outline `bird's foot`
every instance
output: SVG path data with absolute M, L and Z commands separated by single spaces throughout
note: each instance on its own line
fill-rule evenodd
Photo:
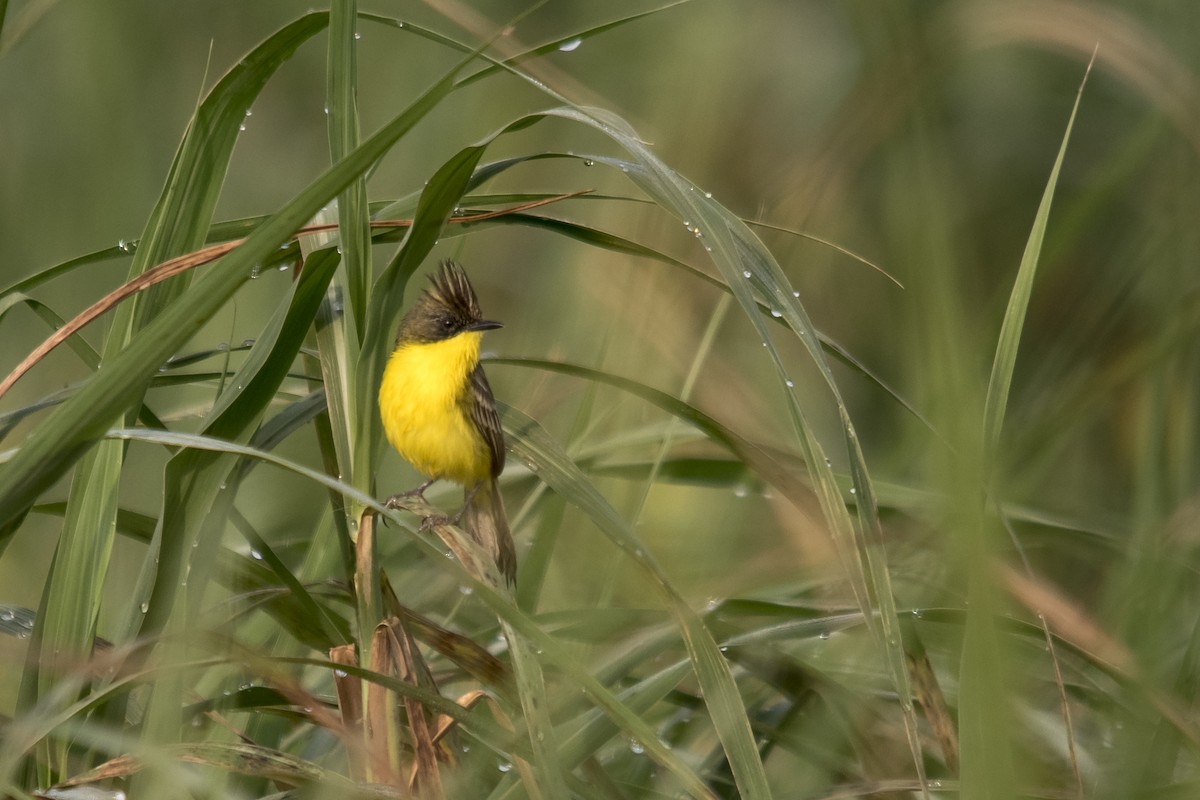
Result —
M 389 509 L 396 510 L 401 509 L 406 510 L 408 506 L 408 502 L 415 498 L 425 502 L 424 491 L 434 483 L 436 479 L 431 479 L 426 481 L 414 489 L 392 495 L 385 500 L 384 506 Z
M 438 525 L 444 525 L 459 526 L 466 512 L 466 505 L 465 505 L 452 515 L 440 514 L 432 514 L 425 517 L 420 527 L 421 531 L 427 531 Z
M 440 525 L 450 525 L 457 524 L 453 517 L 442 514 L 432 514 L 423 518 L 418 530 L 422 533 L 429 533 L 436 527 Z

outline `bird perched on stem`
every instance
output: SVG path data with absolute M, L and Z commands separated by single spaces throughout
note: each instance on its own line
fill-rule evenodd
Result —
M 391 445 L 429 480 L 412 491 L 391 496 L 386 505 L 401 508 L 406 497 L 419 496 L 436 480 L 448 479 L 464 485 L 464 506 L 450 522 L 462 521 L 466 531 L 490 554 L 510 585 L 516 582 L 516 554 L 497 480 L 505 465 L 505 446 L 493 395 L 479 360 L 483 331 L 501 327 L 501 323 L 484 319 L 475 293 L 461 265 L 443 260 L 439 273 L 431 277 L 432 285 L 419 297 L 400 324 L 394 348 L 384 372 L 378 396 L 384 430 Z

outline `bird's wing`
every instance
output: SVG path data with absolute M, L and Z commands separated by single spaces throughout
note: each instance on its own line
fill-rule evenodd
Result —
M 502 472 L 505 462 L 505 445 L 499 418 L 496 409 L 494 397 L 481 364 L 476 366 L 470 377 L 471 396 L 470 413 L 471 419 L 482 436 L 491 454 L 492 467 L 491 472 L 493 478 Z

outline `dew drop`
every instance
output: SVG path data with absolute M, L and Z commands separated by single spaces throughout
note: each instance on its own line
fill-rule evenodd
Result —
M 773 309 L 769 312 L 773 318 L 782 318 L 783 312 L 777 309 Z
M 357 40 L 361 40 L 362 36 L 361 33 L 356 31 L 354 34 L 354 39 Z
M 263 560 L 263 555 L 259 551 L 255 549 L 250 549 L 250 556 L 255 560 L 259 561 Z
M 343 678 L 347 677 L 348 673 L 344 670 L 339 669 L 335 669 L 334 672 L 335 677 L 339 678 Z
M 595 161 L 591 159 L 585 159 L 583 162 L 584 166 L 589 167 L 593 166 L 595 165 Z
M 468 596 L 473 594 L 473 587 L 466 585 L 459 585 L 459 591 L 461 595 Z
M 11 622 L 15 618 L 15 614 L 9 609 L 5 609 L 0 612 L 0 621 Z
M 498 765 L 498 770 L 502 773 L 508 773 L 512 768 L 512 764 L 508 762 L 500 762 Z
M 786 379 L 785 381 L 785 385 L 789 388 L 794 388 L 795 385 L 793 380 L 791 379 Z
M 631 739 L 629 743 L 629 748 L 632 753 L 636 755 L 641 755 L 645 753 L 645 747 L 637 739 Z
M 143 601 L 139 607 L 142 614 L 148 613 L 149 605 L 148 601 Z
M 744 270 L 742 274 L 743 274 L 744 278 L 748 279 L 752 277 L 752 274 L 750 270 Z
M 857 491 L 855 487 L 850 487 L 848 492 L 852 495 L 855 495 Z
M 822 630 L 819 634 L 819 638 L 823 640 L 828 640 L 830 637 L 830 632 L 826 630 Z
M 581 37 L 576 37 L 560 45 L 558 49 L 563 52 L 572 52 L 578 48 L 579 48 L 583 41 Z

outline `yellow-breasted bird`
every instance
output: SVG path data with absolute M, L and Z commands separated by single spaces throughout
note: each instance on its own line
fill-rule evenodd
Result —
M 394 348 L 383 375 L 378 399 L 384 430 L 392 447 L 429 479 L 413 491 L 388 498 L 388 506 L 398 506 L 406 495 L 421 495 L 435 480 L 448 479 L 464 485 L 464 505 L 459 515 L 467 532 L 491 554 L 510 585 L 516 582 L 516 554 L 497 481 L 505 463 L 505 446 L 493 395 L 479 360 L 483 331 L 501 327 L 501 323 L 484 319 L 475 293 L 462 267 L 447 259 L 437 275 L 431 276 L 432 284 L 406 314 L 400 324 Z

